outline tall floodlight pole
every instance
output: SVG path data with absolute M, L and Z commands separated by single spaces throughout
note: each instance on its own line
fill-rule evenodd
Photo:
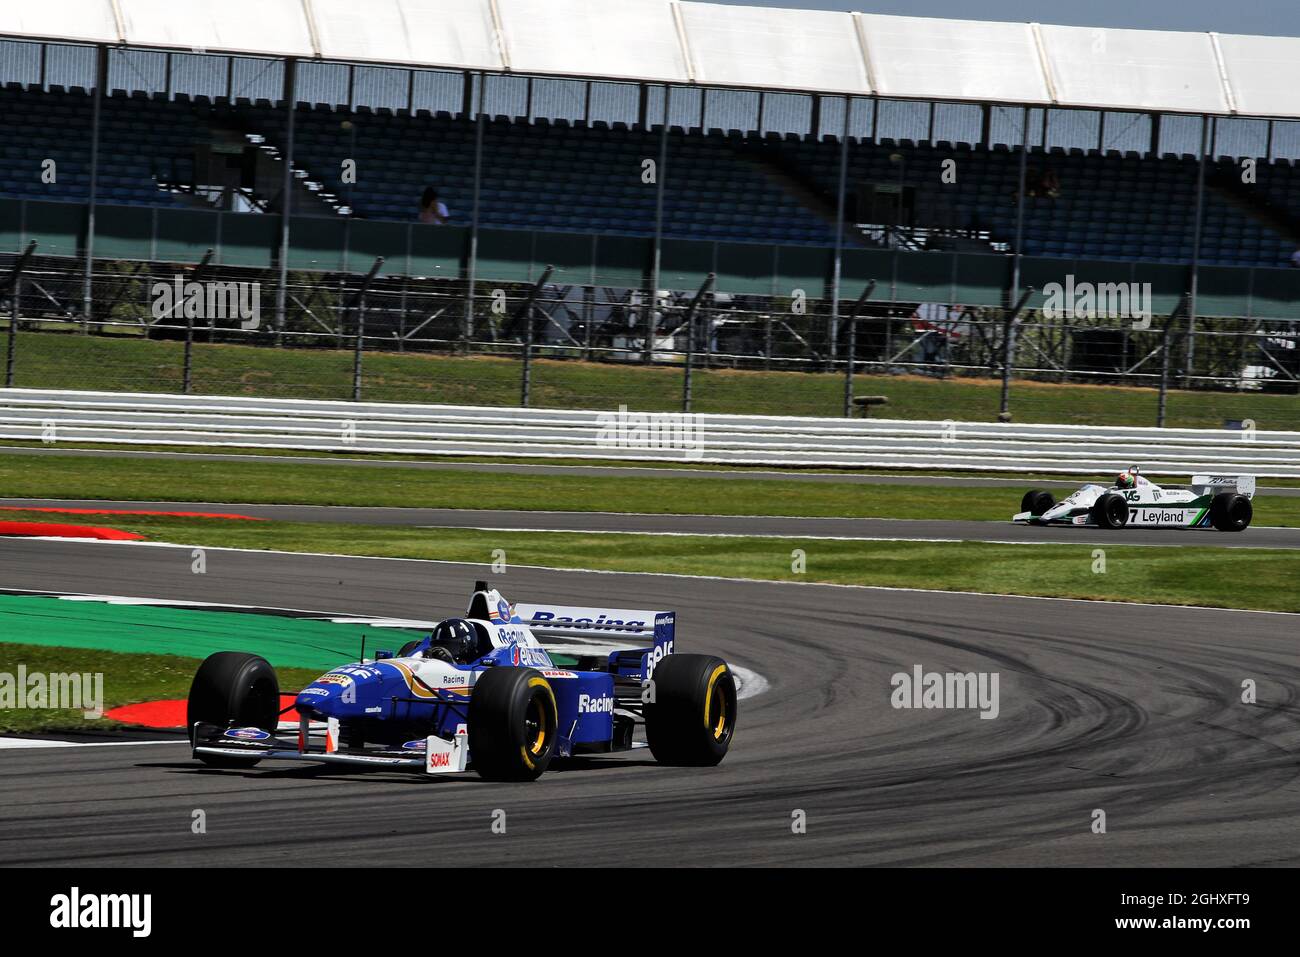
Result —
M 845 221 L 849 125 L 851 106 L 851 97 L 844 96 L 844 113 L 840 143 L 840 163 L 837 194 L 837 209 L 831 294 L 831 308 L 828 351 L 831 362 L 835 360 L 837 352 L 840 292 L 842 275 L 843 241 Z
M 96 49 L 96 75 L 95 92 L 92 104 L 92 122 L 90 156 L 89 189 L 84 257 L 83 310 L 83 331 L 88 331 L 93 309 L 93 254 L 96 225 L 96 214 L 101 116 L 101 107 L 107 83 L 108 69 L 108 48 L 101 43 Z
M 279 273 L 276 297 L 275 337 L 277 346 L 281 344 L 286 322 L 288 267 L 290 243 L 290 225 L 292 198 L 295 123 L 296 75 L 296 58 L 289 57 L 285 60 L 283 92 L 286 108 L 286 125 L 281 202 L 281 231 L 279 255 Z
M 644 350 L 644 361 L 648 364 L 653 362 L 656 331 L 655 311 L 658 303 L 658 292 L 661 280 L 663 212 L 664 208 L 666 168 L 668 152 L 668 135 L 671 94 L 671 85 L 665 83 L 664 88 L 659 155 L 655 171 L 656 195 L 656 207 L 651 278 L 647 301 L 644 305 L 646 311 L 645 324 L 646 336 Z
M 1193 368 L 1194 350 L 1194 334 L 1196 317 L 1202 231 L 1203 227 L 1207 153 L 1211 150 L 1208 140 L 1211 118 L 1202 114 L 1202 125 L 1194 221 L 1193 249 L 1189 283 L 1189 292 L 1186 305 L 1187 321 L 1184 384 L 1189 386 Z
M 1018 175 L 1017 206 L 1015 234 L 1015 246 L 1013 253 L 1011 290 L 1007 302 L 1014 302 L 1020 293 L 1022 248 L 1024 229 L 1024 215 L 1026 200 L 1027 161 L 1029 117 L 1029 108 L 1025 106 L 1022 110 L 1022 145 Z
M 474 333 L 474 299 L 477 274 L 477 256 L 478 250 L 484 129 L 484 99 L 486 82 L 484 74 L 480 72 L 477 78 L 478 85 L 476 115 L 472 211 L 468 263 L 468 284 L 462 328 L 463 345 L 466 351 Z M 465 82 L 472 82 L 468 74 Z

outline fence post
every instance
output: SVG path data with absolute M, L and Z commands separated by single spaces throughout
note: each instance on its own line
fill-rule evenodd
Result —
M 716 274 L 711 272 L 706 277 L 704 282 L 696 293 L 688 307 L 685 322 L 687 330 L 687 347 L 684 362 L 683 399 L 683 411 L 688 414 L 691 410 L 692 398 L 692 371 L 695 341 L 695 316 L 698 305 L 716 280 Z
M 96 47 L 96 77 L 92 104 L 89 182 L 86 224 L 86 238 L 84 254 L 83 317 L 82 334 L 89 334 L 91 321 L 93 317 L 93 270 L 100 155 L 102 102 L 107 95 L 106 87 L 109 73 L 109 46 L 99 43 Z
M 1172 338 L 1173 328 L 1180 314 L 1188 304 L 1191 296 L 1185 292 L 1166 321 L 1162 333 L 1160 384 L 1158 393 L 1157 428 L 1164 428 L 1166 419 L 1170 348 L 1172 344 Z
M 377 257 L 371 268 L 364 278 L 354 297 L 357 315 L 355 335 L 352 393 L 352 401 L 360 402 L 362 390 L 362 366 L 364 346 L 365 316 L 365 303 L 366 291 L 384 262 L 384 257 Z
M 5 382 L 5 388 L 12 388 L 14 381 L 16 350 L 16 341 L 19 318 L 21 287 L 21 278 L 14 277 L 11 301 L 12 303 L 6 353 Z
M 876 284 L 876 280 L 871 280 L 863 290 L 847 318 L 848 325 L 847 338 L 846 370 L 844 390 L 844 417 L 851 417 L 853 380 L 856 354 L 856 323 L 861 308 L 872 293 Z
M 288 262 L 289 256 L 292 206 L 294 146 L 296 119 L 296 74 L 297 60 L 291 56 L 284 60 L 283 86 L 282 91 L 286 109 L 284 149 L 282 155 L 283 171 L 282 182 L 278 272 L 276 296 L 275 343 L 277 347 L 282 345 L 287 316 L 288 284 Z
M 530 291 L 521 308 L 516 314 L 517 317 L 522 316 L 525 324 L 521 379 L 521 407 L 525 408 L 529 407 L 531 396 L 531 354 L 534 337 L 534 323 L 532 313 L 533 306 L 544 285 L 548 282 L 555 267 L 549 263 Z
M 190 394 L 192 385 L 193 318 L 189 311 L 182 308 L 186 315 L 186 325 L 183 354 L 182 387 L 183 394 Z M 197 283 L 214 254 L 214 250 L 209 248 L 191 275 L 191 281 Z
M 1021 311 L 1034 291 L 1034 287 L 1030 286 L 1025 288 L 1019 299 L 1004 320 L 1003 365 L 999 417 L 999 421 L 1010 421 L 1009 407 L 1011 372 L 1015 354 L 1014 342 L 1016 325 Z
M 6 348 L 5 381 L 5 388 L 13 388 L 16 356 L 16 342 L 18 328 L 22 282 L 21 275 L 38 244 L 32 240 L 15 262 L 8 277 L 0 282 L 0 290 L 12 286 L 10 323 Z

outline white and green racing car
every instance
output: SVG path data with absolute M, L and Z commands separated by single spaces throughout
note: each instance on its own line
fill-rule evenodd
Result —
M 1088 483 L 1059 502 L 1047 491 L 1029 490 L 1023 497 L 1020 511 L 1013 516 L 1013 522 L 1040 525 L 1091 526 L 1114 529 L 1128 526 L 1153 527 L 1214 528 L 1221 531 L 1238 532 L 1248 527 L 1253 515 L 1252 501 L 1256 485 L 1255 476 L 1202 474 L 1193 476 L 1189 485 L 1158 485 L 1141 476 L 1138 467 L 1121 473 L 1111 487 Z

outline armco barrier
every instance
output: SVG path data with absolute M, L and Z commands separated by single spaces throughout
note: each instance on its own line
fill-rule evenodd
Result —
M 1071 472 L 1109 472 L 1136 464 L 1153 475 L 1187 475 L 1193 472 L 1240 472 L 1266 477 L 1300 477 L 1300 432 L 1242 431 L 723 415 L 652 414 L 620 418 L 617 411 L 445 406 L 209 396 L 0 389 L 0 437 L 58 444 L 97 443 L 271 448 L 285 450 L 655 461 L 674 460 L 722 464 Z M 646 447 L 646 425 L 667 433 L 669 447 Z

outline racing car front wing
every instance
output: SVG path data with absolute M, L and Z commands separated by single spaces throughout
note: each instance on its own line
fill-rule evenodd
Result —
M 193 756 L 205 755 L 235 758 L 255 758 L 259 760 L 285 760 L 360 766 L 381 766 L 434 774 L 464 772 L 469 764 L 467 725 L 460 724 L 451 741 L 435 736 L 428 736 L 421 742 L 409 741 L 400 749 L 340 749 L 337 718 L 327 721 L 323 750 L 312 749 L 307 728 L 300 729 L 296 748 L 271 732 L 255 728 L 225 729 L 196 722 L 193 731 Z

